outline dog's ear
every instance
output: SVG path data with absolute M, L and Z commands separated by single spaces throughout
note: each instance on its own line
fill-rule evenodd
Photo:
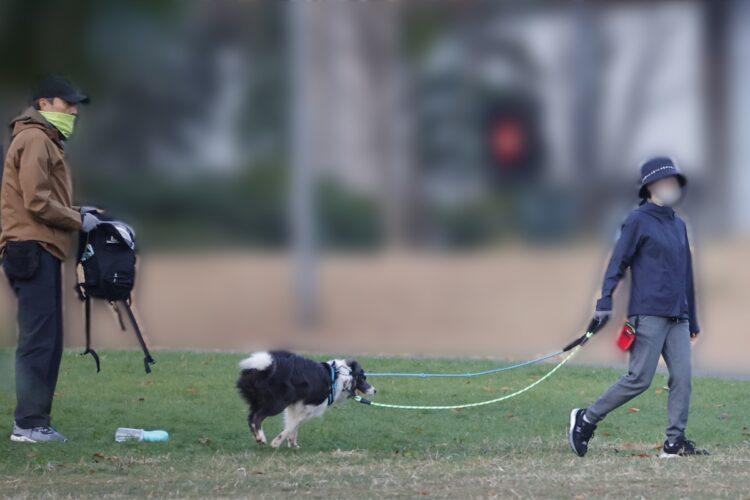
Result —
M 346 362 L 349 367 L 350 367 L 352 375 L 355 375 L 362 370 L 361 367 L 358 362 L 354 359 L 347 359 Z

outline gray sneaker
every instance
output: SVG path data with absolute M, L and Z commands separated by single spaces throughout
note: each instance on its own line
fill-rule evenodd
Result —
M 65 437 L 50 426 L 36 427 L 29 429 L 21 429 L 14 421 L 13 431 L 10 437 L 11 441 L 18 442 L 32 443 L 45 442 L 65 442 L 68 440 Z

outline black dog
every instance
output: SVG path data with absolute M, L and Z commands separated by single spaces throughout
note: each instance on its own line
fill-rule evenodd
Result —
M 290 447 L 298 447 L 297 436 L 299 426 L 306 421 L 322 415 L 328 407 L 341 401 L 353 397 L 357 391 L 369 395 L 375 394 L 375 390 L 366 380 L 365 372 L 356 360 L 331 360 L 323 363 L 310 360 L 286 351 L 263 351 L 255 353 L 238 364 L 242 371 L 236 385 L 240 393 L 250 406 L 248 424 L 257 444 L 266 444 L 266 438 L 262 429 L 262 423 L 265 418 L 284 412 L 285 429 L 272 441 L 271 446 L 275 448 L 287 440 Z

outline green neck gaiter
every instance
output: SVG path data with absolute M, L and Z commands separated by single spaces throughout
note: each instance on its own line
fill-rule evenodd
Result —
M 76 116 L 71 114 L 58 112 L 44 111 L 40 111 L 40 113 L 47 121 L 58 129 L 65 139 L 68 139 L 73 133 L 75 125 Z

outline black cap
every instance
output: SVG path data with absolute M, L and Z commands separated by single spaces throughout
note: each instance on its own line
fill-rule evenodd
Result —
M 42 98 L 52 98 L 57 97 L 62 99 L 71 104 L 89 104 L 90 98 L 72 85 L 68 80 L 61 76 L 53 75 L 42 79 L 32 93 L 32 100 L 35 101 Z

